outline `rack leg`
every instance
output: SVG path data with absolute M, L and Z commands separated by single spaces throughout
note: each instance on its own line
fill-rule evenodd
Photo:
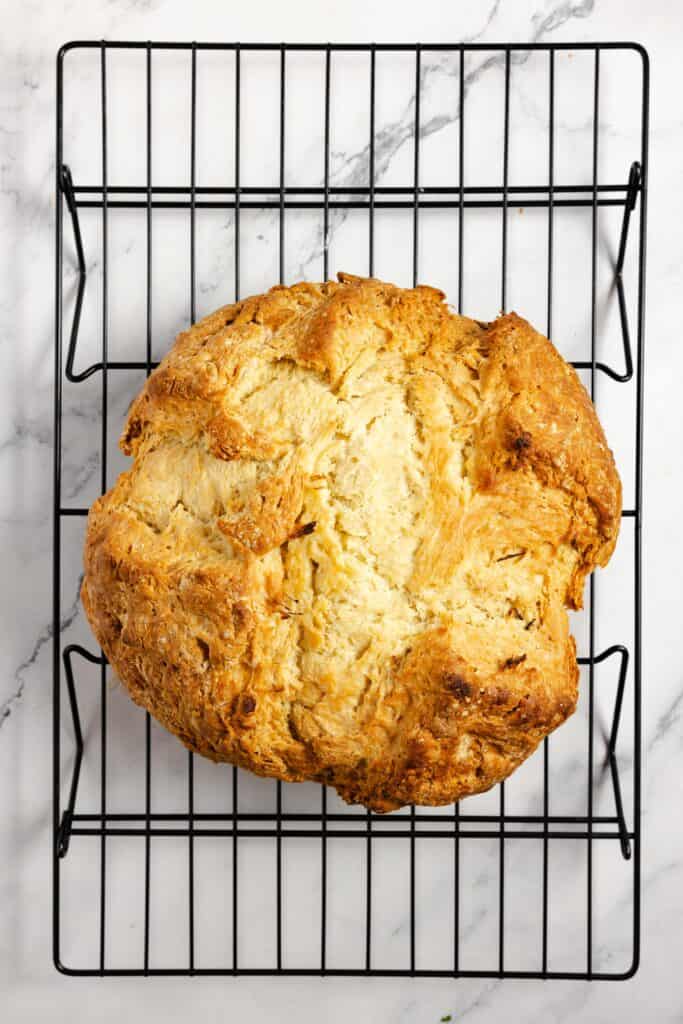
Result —
M 71 330 L 70 332 L 65 371 L 67 380 L 74 383 L 84 380 L 100 367 L 94 365 L 81 373 L 74 373 L 74 363 L 87 273 L 76 200 L 70 168 L 63 163 L 59 175 L 60 188 L 64 197 L 70 214 L 76 250 L 78 269 L 78 284 Z
M 63 662 L 76 746 L 72 775 L 67 806 L 62 816 L 56 839 L 58 857 L 63 858 L 68 851 L 70 839 L 84 747 L 80 717 L 71 659 L 73 654 L 77 654 L 94 664 L 100 665 L 105 663 L 104 657 L 97 657 L 78 645 L 72 644 L 65 648 L 63 654 Z
M 631 214 L 635 207 L 641 182 L 641 165 L 635 161 L 631 166 L 629 175 L 627 196 L 624 211 L 617 261 L 615 269 L 615 282 L 618 300 L 624 353 L 625 371 L 620 380 L 629 381 L 633 375 L 633 364 L 631 343 L 623 280 L 623 268 L 630 223 Z
M 623 857 L 628 860 L 631 856 L 631 845 L 628 837 L 623 806 L 616 754 L 616 744 L 622 706 L 629 659 L 627 648 L 620 647 L 618 650 L 621 657 L 621 663 L 616 697 L 607 755 L 613 786 L 616 811 L 619 823 L 620 843 Z

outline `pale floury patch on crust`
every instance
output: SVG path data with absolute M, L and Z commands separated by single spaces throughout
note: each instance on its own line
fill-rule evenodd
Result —
M 508 775 L 576 705 L 578 670 L 565 607 L 579 607 L 586 574 L 611 556 L 619 527 L 621 490 L 611 453 L 585 389 L 551 344 L 513 313 L 486 326 L 450 313 L 441 293 L 425 286 L 407 291 L 379 281 L 340 275 L 340 281 L 280 288 L 217 311 L 183 334 L 132 405 L 121 443 L 134 465 L 89 512 L 83 602 L 97 639 L 133 698 L 196 752 L 286 780 L 318 779 L 335 786 L 344 798 L 384 812 L 406 803 L 443 804 L 486 789 Z

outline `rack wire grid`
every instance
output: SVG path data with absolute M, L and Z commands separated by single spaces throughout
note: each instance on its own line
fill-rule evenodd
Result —
M 54 576 L 54 962 L 67 974 L 292 974 L 570 978 L 627 978 L 638 968 L 640 908 L 640 574 L 642 382 L 648 115 L 648 56 L 637 44 L 278 45 L 79 41 L 65 44 L 57 59 Z M 623 529 L 613 561 L 587 588 L 585 613 L 573 617 L 582 675 L 579 710 L 505 785 L 449 808 L 410 808 L 383 816 L 345 805 L 325 787 L 284 785 L 194 758 L 118 691 L 78 609 L 81 553 L 87 506 L 125 464 L 115 448 L 127 406 L 177 330 L 222 303 L 303 276 L 315 279 L 339 268 L 411 284 L 419 280 L 443 287 L 456 309 L 485 320 L 514 305 L 546 332 L 576 367 L 598 405 L 624 481 Z

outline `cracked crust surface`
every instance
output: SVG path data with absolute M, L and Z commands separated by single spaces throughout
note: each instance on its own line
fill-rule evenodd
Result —
M 444 804 L 489 788 L 512 772 L 576 707 L 578 670 L 565 607 L 579 608 L 586 574 L 611 557 L 620 521 L 621 489 L 611 453 L 585 388 L 549 342 L 513 313 L 486 325 L 450 313 L 441 293 L 427 286 L 406 290 L 379 281 L 340 275 L 340 282 L 302 283 L 221 308 L 181 335 L 131 407 L 120 445 L 135 462 L 89 511 L 82 599 L 96 638 L 132 697 L 195 752 L 283 780 L 318 780 L 333 785 L 344 799 L 386 812 L 407 803 Z

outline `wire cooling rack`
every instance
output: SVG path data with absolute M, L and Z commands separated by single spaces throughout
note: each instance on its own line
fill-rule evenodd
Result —
M 640 928 L 640 560 L 642 381 L 648 94 L 648 57 L 637 44 L 487 45 L 290 45 L 73 42 L 61 48 L 57 63 L 54 585 L 54 961 L 67 974 L 288 974 L 626 978 L 638 968 Z M 445 288 L 455 309 L 485 319 L 516 304 L 574 362 L 599 407 L 624 480 L 625 503 L 619 547 L 609 568 L 587 586 L 586 613 L 574 618 L 582 672 L 580 709 L 506 784 L 450 808 L 410 808 L 385 816 L 347 807 L 323 787 L 276 784 L 192 757 L 117 690 L 77 608 L 86 507 L 124 465 L 114 448 L 127 405 L 178 329 L 220 304 L 280 281 L 324 277 L 337 268 L 389 278 L 406 285 L 422 280 Z

